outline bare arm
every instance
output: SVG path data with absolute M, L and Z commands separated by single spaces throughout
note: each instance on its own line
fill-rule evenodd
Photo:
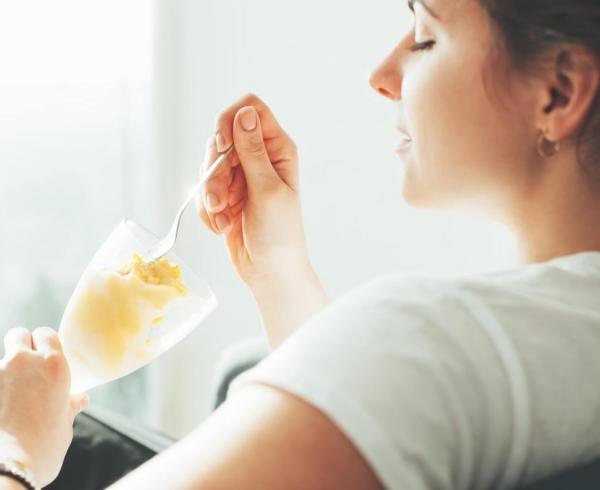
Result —
M 270 345 L 273 350 L 301 325 L 312 316 L 327 306 L 330 301 L 317 275 L 311 267 L 308 266 L 299 272 L 290 272 L 278 279 L 266 280 L 260 284 L 256 284 L 251 287 L 252 294 L 258 307 L 262 323 Z
M 155 490 L 248 489 L 327 489 L 334 488 L 370 490 L 382 488 L 368 465 L 352 444 L 326 416 L 300 399 L 281 390 L 265 385 L 252 385 L 242 389 L 234 395 L 202 425 L 182 441 L 116 483 L 110 490 L 136 490 L 140 488 L 151 488 Z
M 0 490 L 24 490 L 25 486 L 11 478 L 2 475 L 1 477 L 0 475 Z
M 250 288 L 258 306 L 263 324 L 271 347 L 275 348 L 307 319 L 330 302 L 309 260 L 300 203 L 299 182 L 299 160 L 296 145 L 279 124 L 268 106 L 254 94 L 249 94 L 226 109 L 218 116 L 217 133 L 209 142 L 203 169 L 216 160 L 220 152 L 233 143 L 235 150 L 225 163 L 207 183 L 199 203 L 200 218 L 213 233 L 223 234 L 231 260 L 241 278 Z

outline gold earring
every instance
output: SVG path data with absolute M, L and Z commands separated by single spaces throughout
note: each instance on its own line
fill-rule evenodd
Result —
M 537 148 L 538 150 L 538 154 L 543 158 L 550 158 L 560 151 L 560 142 L 554 142 L 547 139 L 546 136 L 547 130 L 545 130 L 540 132 L 540 136 L 538 140 L 538 144 Z

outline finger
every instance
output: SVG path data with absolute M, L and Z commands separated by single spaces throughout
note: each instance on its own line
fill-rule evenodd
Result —
M 222 212 L 215 215 L 214 217 L 214 221 L 219 233 L 227 233 L 231 229 L 232 223 L 231 209 L 227 206 Z
M 220 231 L 219 227 L 216 221 L 217 214 L 222 213 L 227 205 L 228 196 L 227 198 L 231 169 L 231 153 L 227 159 L 205 185 L 201 192 L 203 206 L 207 212 L 207 216 L 211 224 L 211 229 L 217 233 Z M 218 154 L 215 144 L 215 139 L 213 136 L 209 141 L 207 148 L 204 165 L 204 171 L 218 158 Z
M 90 399 L 89 395 L 85 393 L 75 394 L 71 395 L 70 400 L 71 420 L 74 420 L 75 417 L 84 410 L 88 408 L 90 403 Z
M 47 355 L 59 353 L 62 354 L 63 350 L 60 340 L 56 331 L 47 327 L 42 327 L 35 329 L 32 335 L 32 343 L 33 349 L 43 354 Z
M 209 213 L 202 207 L 200 210 L 200 216 L 205 225 L 209 227 L 213 233 L 217 234 L 221 234 L 227 231 L 231 225 L 231 210 L 227 206 L 222 212 L 213 214 Z
M 208 212 L 213 213 L 222 211 L 226 205 L 226 198 L 231 162 L 231 153 L 215 173 L 208 181 L 205 185 L 203 191 L 204 202 Z M 206 171 L 219 157 L 215 142 L 214 136 L 209 139 L 206 151 L 202 172 Z
M 33 349 L 31 332 L 23 327 L 16 327 L 8 331 L 5 336 L 4 339 L 5 356 L 7 357 L 10 355 L 22 350 L 31 350 Z
M 233 143 L 233 124 L 236 115 L 241 108 L 247 106 L 253 106 L 258 113 L 262 124 L 262 129 L 265 141 L 285 134 L 269 107 L 258 97 L 254 94 L 247 94 L 224 111 L 216 119 L 217 133 L 216 138 L 218 143 L 218 150 L 223 151 Z
M 228 206 L 221 213 L 213 214 L 211 220 L 210 215 L 203 206 L 203 203 L 198 200 L 197 203 L 197 207 L 199 215 L 204 224 L 215 234 L 220 234 L 227 231 L 231 224 L 231 211 Z
M 246 183 L 242 166 L 232 169 L 231 178 L 228 195 L 228 205 L 222 214 L 226 215 L 224 222 L 226 226 L 222 231 L 222 233 L 227 234 L 231 232 L 233 228 L 240 225 L 236 219 L 241 213 L 245 205 L 246 199 Z
M 200 201 L 197 205 L 198 212 L 201 219 L 205 226 L 211 231 L 216 234 L 218 234 L 218 231 L 211 222 L 207 212 L 205 208 L 203 206 L 201 201 L 201 197 L 197 200 Z
M 201 220 L 206 227 L 211 231 L 216 234 L 218 234 L 218 230 L 216 228 L 214 224 L 211 220 L 207 211 L 203 196 L 202 191 L 198 192 L 194 198 L 196 209 Z
M 237 153 L 240 159 L 245 176 L 249 195 L 255 192 L 260 192 L 264 189 L 280 182 L 278 175 L 273 166 L 270 160 L 264 143 L 260 119 L 256 110 L 252 106 L 242 107 L 235 117 L 234 124 L 234 142 Z

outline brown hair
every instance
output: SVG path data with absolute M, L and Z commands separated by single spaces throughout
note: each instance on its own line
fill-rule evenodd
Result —
M 526 73 L 535 73 L 536 68 L 546 55 L 565 45 L 577 45 L 585 47 L 600 60 L 600 0 L 477 0 L 487 11 L 500 31 L 505 48 L 513 66 L 517 69 Z M 578 160 L 583 170 L 600 180 L 600 90 L 596 95 L 584 122 L 576 134 L 576 148 Z

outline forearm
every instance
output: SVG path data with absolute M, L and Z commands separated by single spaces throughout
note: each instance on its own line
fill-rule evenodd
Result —
M 258 308 L 269 343 L 273 350 L 279 345 L 307 320 L 327 306 L 330 301 L 318 277 L 311 266 L 307 266 L 295 271 L 288 270 L 251 286 L 251 290 Z

